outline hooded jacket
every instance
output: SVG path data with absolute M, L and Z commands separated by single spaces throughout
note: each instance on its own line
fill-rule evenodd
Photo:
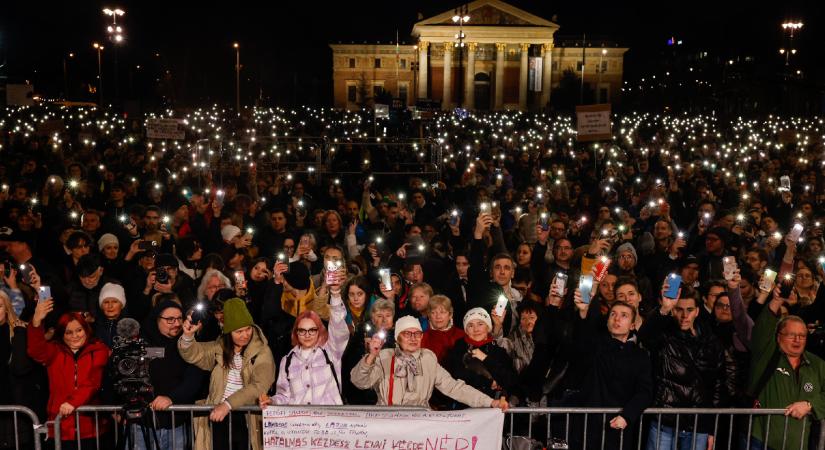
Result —
M 243 353 L 243 365 L 241 371 L 243 387 L 226 399 L 232 408 L 257 405 L 259 396 L 269 390 L 275 378 L 275 364 L 266 339 L 258 326 L 253 326 L 252 338 Z M 208 396 L 204 403 L 208 405 L 216 405 L 222 402 L 230 369 L 224 367 L 221 337 L 214 342 L 192 342 L 187 345 L 183 340 L 178 339 L 178 349 L 184 361 L 211 372 Z M 195 418 L 195 448 L 208 450 L 211 446 L 211 431 L 206 417 Z M 247 419 L 247 426 L 254 450 L 262 450 L 261 417 L 249 415 Z
M 149 374 L 155 397 L 160 396 L 165 396 L 170 398 L 173 404 L 189 405 L 194 403 L 206 379 L 206 372 L 191 364 L 184 361 L 177 349 L 177 337 L 167 337 L 158 330 L 158 319 L 163 311 L 169 308 L 178 308 L 183 315 L 183 309 L 175 302 L 168 300 L 162 302 L 155 306 L 148 317 L 141 326 L 142 336 L 146 341 L 148 347 L 159 347 L 165 349 L 163 358 L 154 359 L 149 361 Z M 171 413 L 156 412 L 156 428 L 167 429 L 172 428 Z M 175 414 L 175 427 L 189 421 L 190 414 Z
M 67 402 L 76 408 L 81 406 L 98 404 L 98 397 L 109 355 L 109 348 L 99 340 L 89 337 L 85 346 L 73 354 L 65 345 L 52 341 L 46 341 L 43 326 L 37 327 L 29 325 L 27 331 L 29 356 L 46 367 L 49 381 L 49 398 L 47 406 L 48 419 L 52 420 L 57 416 L 61 404 Z M 91 415 L 80 415 L 80 423 L 76 425 L 76 415 L 72 414 L 61 421 L 61 439 L 66 440 L 78 439 L 74 429 L 79 430 L 80 440 L 97 436 L 96 430 L 95 417 Z M 108 427 L 108 423 L 102 419 L 98 429 L 102 434 Z M 53 429 L 49 429 L 49 435 L 54 436 Z

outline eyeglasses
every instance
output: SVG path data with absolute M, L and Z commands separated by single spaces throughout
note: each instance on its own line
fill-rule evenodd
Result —
M 306 329 L 302 328 L 298 328 L 297 330 L 296 328 L 296 334 L 303 337 L 306 336 L 313 336 L 317 334 L 318 332 L 318 328 L 312 328 Z
M 807 334 L 785 333 L 779 333 L 780 335 L 789 340 L 800 340 L 802 341 L 807 340 Z
M 723 310 L 727 310 L 731 309 L 731 305 L 717 302 L 717 303 L 714 304 L 714 308 L 722 309 Z
M 162 317 L 161 315 L 160 319 L 164 320 L 167 324 L 172 325 L 178 322 L 182 322 L 184 318 L 180 317 Z
M 405 339 L 421 339 L 423 336 L 423 332 L 419 331 L 405 331 L 400 333 L 400 335 L 404 336 Z

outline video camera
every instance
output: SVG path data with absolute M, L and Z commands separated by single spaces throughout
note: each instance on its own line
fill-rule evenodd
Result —
M 112 354 L 110 360 L 110 374 L 113 381 L 114 392 L 123 402 L 127 420 L 141 418 L 150 402 L 154 399 L 154 389 L 151 383 L 149 371 L 149 362 L 153 359 L 164 357 L 164 348 L 148 347 L 146 341 L 139 337 L 140 325 L 133 319 L 127 318 L 120 321 L 117 326 L 117 336 L 113 338 Z

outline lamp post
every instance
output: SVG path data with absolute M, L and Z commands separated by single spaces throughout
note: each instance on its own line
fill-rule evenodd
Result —
M 601 93 L 601 89 L 600 87 L 602 79 L 602 73 L 604 72 L 603 65 L 603 58 L 607 53 L 607 49 L 602 48 L 600 55 L 598 71 L 598 83 L 596 87 L 597 91 L 597 98 L 598 103 L 602 103 Z
M 118 54 L 117 47 L 124 42 L 125 38 L 123 25 L 117 23 L 118 18 L 125 16 L 125 11 L 120 8 L 105 8 L 101 11 L 107 16 L 112 17 L 112 23 L 106 27 L 110 42 L 112 42 L 114 50 L 114 75 L 115 79 L 114 83 L 115 93 L 115 100 L 119 100 L 119 85 L 118 62 Z
M 788 41 L 788 49 L 782 48 L 780 50 L 780 54 L 785 56 L 785 65 L 789 67 L 790 57 L 791 55 L 795 55 L 797 51 L 794 47 L 794 33 L 802 28 L 804 24 L 800 21 L 786 21 L 781 24 L 783 31 L 789 34 Z
M 233 48 L 235 49 L 236 57 L 235 69 L 236 73 L 236 111 L 239 116 L 241 112 L 240 109 L 240 67 L 239 46 L 239 42 L 233 42 Z
M 64 89 L 64 99 L 68 100 L 70 96 L 69 93 L 69 85 L 68 78 L 67 63 L 67 59 L 73 59 L 75 55 L 72 51 L 66 55 L 64 55 L 63 60 L 63 67 Z
M 98 87 L 99 99 L 100 107 L 103 107 L 103 91 L 102 68 L 102 52 L 105 47 L 95 42 L 91 45 L 97 50 L 98 68 Z
M 457 89 L 459 94 L 458 105 L 461 106 L 464 100 L 463 71 L 463 49 L 465 45 L 464 39 L 466 37 L 463 31 L 463 25 L 470 21 L 470 17 L 468 14 L 468 5 L 465 4 L 455 9 L 452 19 L 453 23 L 457 24 L 459 28 L 459 32 L 455 36 L 456 42 L 453 44 L 458 51 L 459 73 L 457 84 Z M 447 73 L 448 68 L 445 67 L 445 76 L 452 76 L 451 67 Z

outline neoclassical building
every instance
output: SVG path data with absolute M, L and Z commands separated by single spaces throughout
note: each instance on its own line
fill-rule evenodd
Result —
M 455 11 L 451 10 L 416 23 L 411 31 L 416 44 L 332 44 L 334 93 L 334 106 L 341 108 L 355 109 L 382 89 L 409 105 L 415 105 L 417 100 L 439 101 L 444 110 L 459 106 L 477 110 L 517 109 L 526 111 L 540 109 L 550 101 L 551 90 L 557 86 L 565 70 L 572 70 L 579 78 L 584 71 L 584 81 L 595 93 L 595 101 L 603 103 L 617 102 L 621 90 L 624 53 L 629 49 L 590 42 L 583 46 L 581 41 L 557 42 L 554 37 L 559 25 L 499 0 L 476 0 L 467 5 L 468 22 L 464 24 L 454 22 Z M 464 38 L 456 39 L 461 32 Z

